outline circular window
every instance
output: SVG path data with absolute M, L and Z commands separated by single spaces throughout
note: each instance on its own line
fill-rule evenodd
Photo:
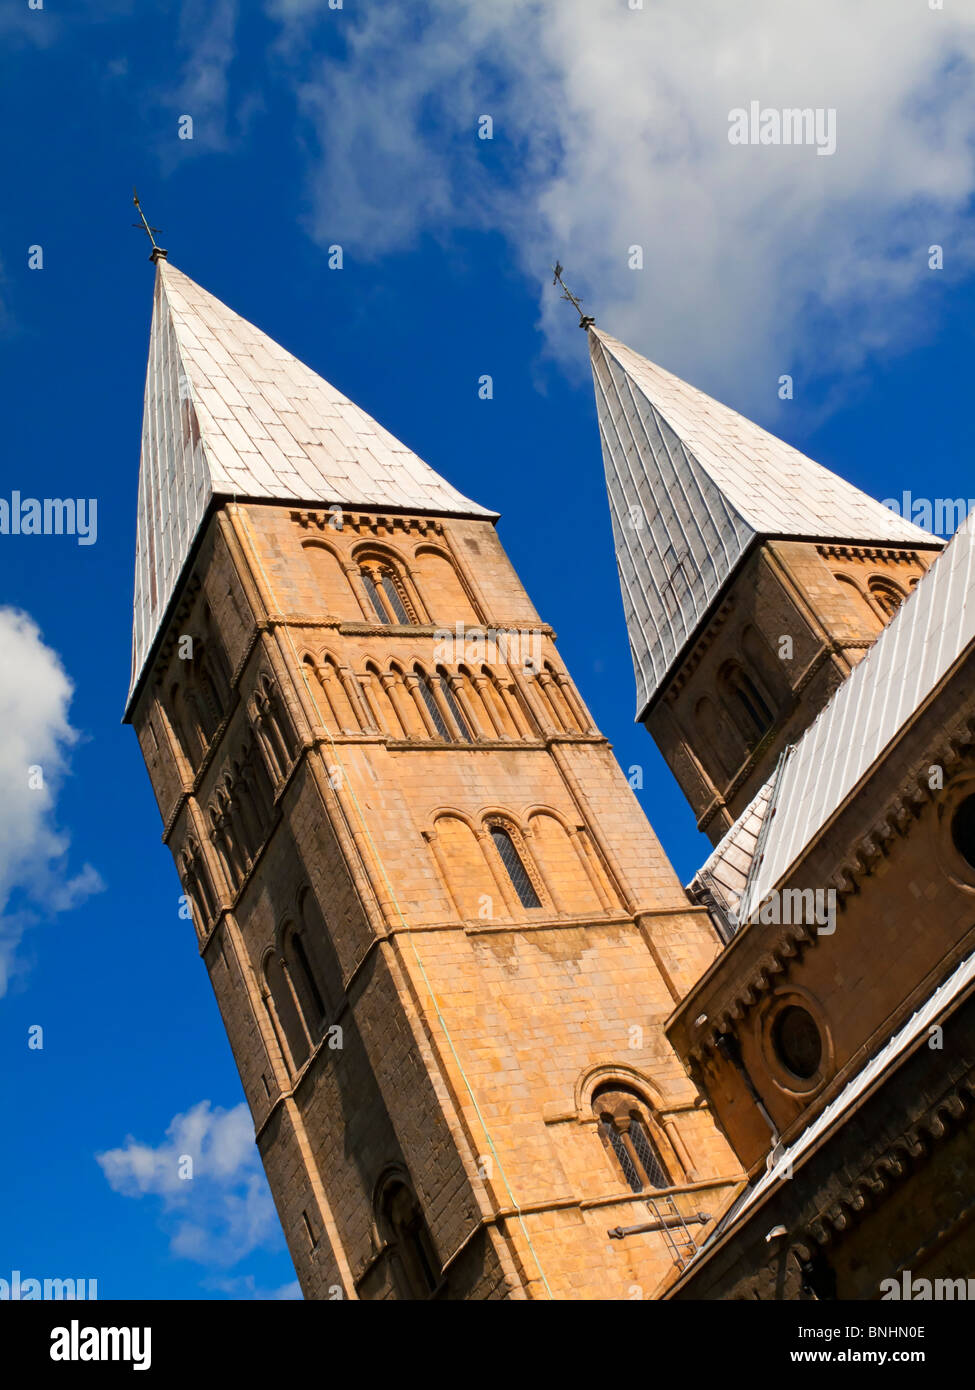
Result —
M 975 793 L 961 801 L 954 813 L 951 824 L 951 833 L 953 842 L 956 849 L 969 865 L 975 868 Z
M 815 1075 L 821 1063 L 823 1048 L 820 1032 L 811 1014 L 804 1008 L 791 1004 L 778 1015 L 772 1029 L 772 1038 L 776 1053 L 783 1064 L 798 1078 L 807 1080 Z

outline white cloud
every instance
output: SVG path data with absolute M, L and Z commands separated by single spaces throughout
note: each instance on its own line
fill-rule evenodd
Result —
M 621 0 L 432 0 L 425 7 L 377 6 L 341 12 L 345 52 L 324 62 L 314 50 L 313 0 L 268 0 L 269 13 L 282 21 L 300 109 L 316 133 L 319 154 L 310 176 L 315 237 L 350 244 L 355 256 L 378 256 L 457 226 L 497 227 L 510 238 L 520 266 L 539 282 L 542 324 L 557 350 L 579 360 L 579 337 L 570 311 L 550 288 L 548 269 L 557 255 L 600 323 L 673 369 L 723 394 L 770 396 L 778 373 L 854 372 L 869 354 L 897 349 L 927 333 L 936 273 L 927 269 L 927 246 L 944 244 L 948 275 L 975 264 L 975 240 L 963 221 L 975 184 L 975 110 L 969 98 L 975 55 L 975 13 L 961 5 L 933 11 L 921 0 L 741 0 L 649 0 L 637 11 Z M 731 146 L 728 113 L 754 100 L 765 106 L 836 108 L 837 152 L 822 158 L 810 147 Z M 481 113 L 495 118 L 495 141 L 479 143 L 474 129 Z M 644 248 L 643 271 L 626 266 L 630 245 Z
M 103 886 L 96 870 L 87 864 L 73 874 L 68 867 L 69 836 L 56 825 L 55 812 L 58 788 L 66 773 L 68 753 L 79 737 L 67 717 L 73 688 L 57 654 L 45 644 L 37 626 L 27 614 L 10 608 L 0 608 L 0 729 L 0 785 L 4 790 L 0 805 L 0 997 L 4 994 L 16 964 L 13 956 L 26 926 L 41 916 L 66 911 Z
M 162 1142 L 154 1147 L 128 1136 L 123 1146 L 95 1156 L 112 1189 L 128 1197 L 153 1196 L 162 1200 L 163 1224 L 169 1235 L 171 1254 L 207 1265 L 230 1267 L 256 1248 L 280 1240 L 280 1229 L 254 1140 L 252 1120 L 244 1102 L 227 1111 L 205 1100 L 172 1119 Z
M 178 42 L 185 58 L 179 85 L 172 99 L 178 108 L 179 115 L 190 115 L 193 120 L 193 140 L 179 142 L 183 151 L 220 150 L 227 147 L 227 118 L 229 91 L 229 71 L 236 55 L 235 32 L 238 14 L 237 0 L 184 0 L 180 13 Z

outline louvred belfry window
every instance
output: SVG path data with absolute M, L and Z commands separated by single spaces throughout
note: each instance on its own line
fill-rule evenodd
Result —
M 602 1089 L 593 1096 L 592 1107 L 597 1120 L 600 1137 L 613 1154 L 626 1182 L 634 1192 L 667 1187 L 671 1181 L 651 1137 L 648 1106 L 636 1092 L 614 1086 Z
M 371 571 L 364 568 L 361 572 L 364 587 L 379 620 L 384 624 L 390 622 L 385 607 L 382 601 L 376 582 Z
M 435 678 L 437 682 L 439 690 L 455 724 L 462 740 L 469 743 L 473 741 L 473 736 L 470 728 L 451 687 L 448 679 L 442 672 L 438 672 Z
M 430 681 L 420 668 L 416 667 L 414 672 L 419 682 L 419 690 L 425 706 L 437 733 L 441 739 L 448 742 L 452 740 L 452 736 L 434 695 L 432 690 Z
M 523 908 L 528 909 L 539 909 L 542 905 L 531 879 L 509 833 L 503 827 L 494 825 L 490 829 L 491 837 Z
M 379 621 L 386 625 L 415 625 L 416 619 L 412 612 L 401 581 L 390 564 L 369 560 L 360 563 L 360 572 L 367 595 Z
M 892 617 L 897 611 L 903 601 L 904 595 L 894 584 L 878 581 L 870 583 L 870 594 L 881 609 L 888 617 Z
M 751 745 L 767 731 L 774 721 L 774 714 L 756 682 L 737 662 L 729 662 L 722 670 L 720 677 L 726 700 L 732 713 L 737 712 L 745 715 L 743 731 Z
M 390 607 L 400 624 L 409 624 L 411 620 L 401 597 L 395 581 L 389 570 L 382 570 L 380 578 L 383 592 Z
M 439 1262 L 422 1212 L 414 1195 L 403 1182 L 393 1182 L 387 1186 L 382 1199 L 382 1225 L 395 1261 L 400 1296 L 405 1299 L 417 1300 L 429 1297 L 439 1283 Z

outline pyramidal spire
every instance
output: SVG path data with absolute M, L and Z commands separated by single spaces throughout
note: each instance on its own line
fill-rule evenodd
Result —
M 637 683 L 638 719 L 644 718 L 655 695 L 696 636 L 710 608 L 757 540 L 790 538 L 874 545 L 920 545 L 939 548 L 942 542 L 771 434 L 592 326 L 589 336 L 598 418 L 621 588 Z
M 497 516 L 460 494 L 420 458 L 320 376 L 169 263 L 164 254 L 156 259 L 156 283 L 146 383 L 138 500 L 131 700 L 195 542 L 214 499 L 273 500 L 448 515 Z

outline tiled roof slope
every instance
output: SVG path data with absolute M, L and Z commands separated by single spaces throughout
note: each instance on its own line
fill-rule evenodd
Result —
M 687 886 L 689 894 L 696 899 L 703 893 L 713 897 L 723 914 L 732 921 L 736 918 L 754 861 L 771 795 L 773 783 L 771 779 L 761 789 L 736 822 L 729 829 Z

